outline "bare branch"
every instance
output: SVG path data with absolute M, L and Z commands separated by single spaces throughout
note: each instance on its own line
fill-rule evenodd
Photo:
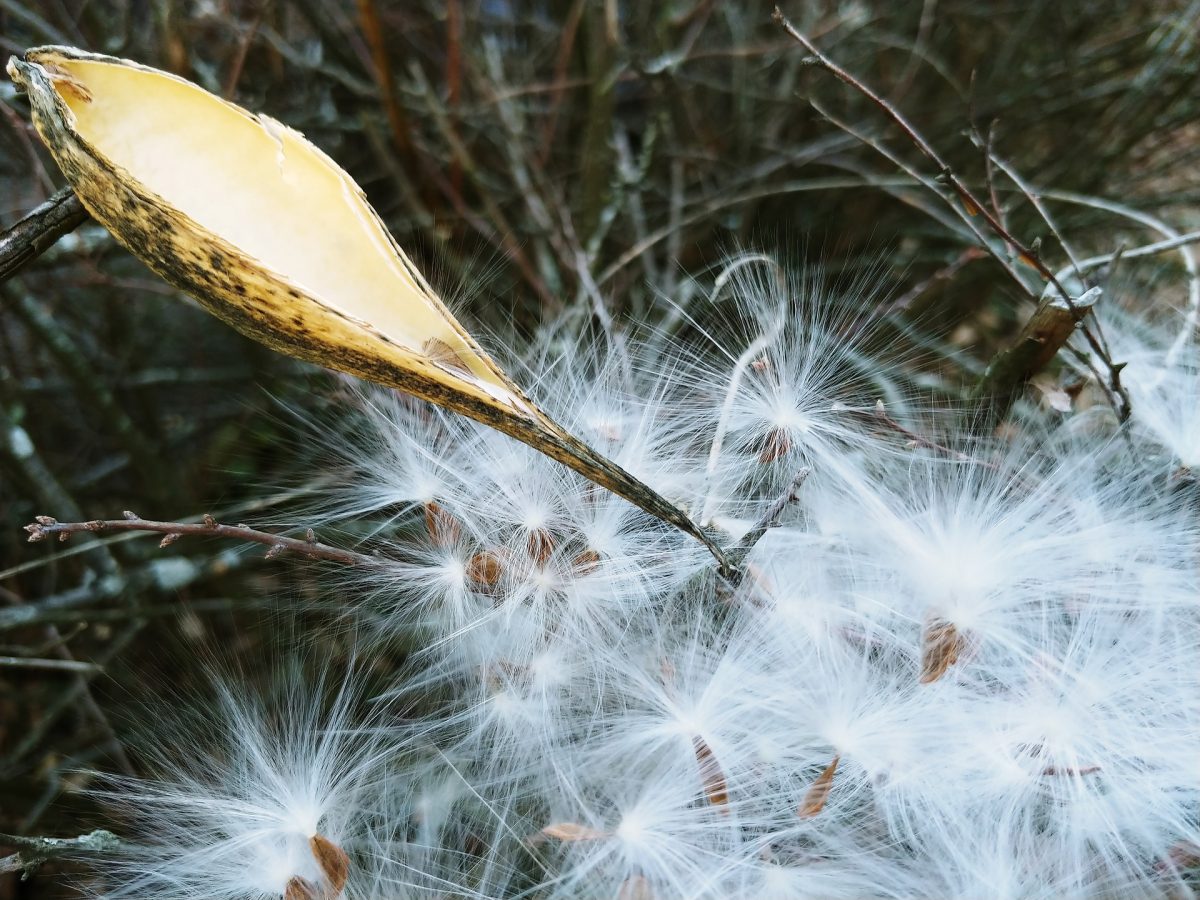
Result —
M 166 547 L 184 536 L 218 536 L 259 543 L 269 547 L 265 558 L 275 558 L 289 552 L 312 559 L 326 560 L 349 566 L 378 564 L 378 560 L 371 556 L 317 542 L 312 529 L 301 539 L 256 530 L 242 524 L 234 525 L 219 524 L 209 515 L 200 523 L 165 522 L 146 520 L 127 510 L 123 520 L 97 520 L 69 523 L 61 523 L 49 516 L 39 516 L 35 522 L 25 526 L 30 542 L 39 542 L 55 535 L 62 542 L 75 533 L 122 532 L 135 531 L 164 534 L 160 546 Z
M 757 522 L 746 534 L 738 546 L 729 551 L 728 556 L 732 567 L 739 570 L 753 548 L 771 528 L 778 527 L 784 509 L 797 499 L 797 493 L 811 472 L 811 468 L 805 467 L 798 471 L 785 490 L 764 512 Z
M 1082 316 L 1088 312 L 1101 293 L 1100 288 L 1092 288 L 1069 305 L 1056 300 L 1042 303 L 1024 327 L 1014 344 L 994 357 L 973 392 L 973 399 L 981 404 L 983 428 L 993 427 L 1004 417 L 1019 391 L 1030 378 L 1055 356 L 1074 331 Z
M 0 667 L 5 667 L 63 671 L 75 673 L 99 673 L 101 668 L 91 663 L 69 659 L 60 659 L 13 656 L 0 656 Z
M 965 249 L 955 259 L 915 285 L 895 299 L 882 305 L 872 316 L 876 317 L 905 312 L 916 300 L 935 287 L 949 282 L 969 263 L 988 257 L 982 249 L 973 246 Z
M 908 440 L 911 445 L 932 450 L 962 462 L 978 463 L 992 467 L 991 464 L 981 462 L 962 452 L 941 444 L 906 427 L 888 413 L 883 401 L 878 400 L 873 411 L 873 417 Z
M 34 209 L 0 236 L 0 282 L 5 281 L 52 246 L 61 238 L 72 231 L 88 219 L 89 215 L 69 186 L 56 193 L 48 200 Z
M 96 830 L 87 834 L 72 838 L 29 837 L 20 835 L 0 834 L 0 845 L 18 848 L 18 852 L 0 859 L 0 874 L 21 871 L 26 877 L 45 862 L 58 857 L 83 853 L 95 853 L 112 852 L 120 846 L 120 840 L 111 832 L 104 830 Z
M 1173 238 L 1144 245 L 1131 249 L 1124 249 L 1111 253 L 1082 259 L 1077 264 L 1079 269 L 1084 272 L 1110 264 L 1119 259 L 1131 259 L 1151 256 L 1200 242 L 1200 231 L 1192 231 Z
M 820 51 L 810 39 L 794 27 L 777 6 L 773 15 L 774 20 L 811 55 L 813 61 L 866 98 L 888 117 L 904 134 L 920 153 L 936 167 L 939 180 L 949 187 L 967 210 L 982 216 L 993 233 L 1015 250 L 1019 258 L 1033 267 L 1058 295 L 1045 296 L 1039 310 L 1052 302 L 1064 303 L 1076 324 L 1081 323 L 1088 310 L 1080 310 L 1055 274 L 1040 258 L 1039 254 L 1014 236 L 980 198 L 961 181 L 948 164 L 894 106 L 864 83 Z M 1128 395 L 1120 380 L 1121 366 L 1113 363 L 1102 343 L 1090 329 L 1084 326 L 1081 330 L 1090 348 L 1107 368 L 1111 390 L 1109 397 L 1120 420 L 1125 422 L 1132 406 Z

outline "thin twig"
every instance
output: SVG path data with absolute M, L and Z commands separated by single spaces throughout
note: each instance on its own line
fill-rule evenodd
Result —
M 105 711 L 98 703 L 87 679 L 103 672 L 103 666 L 93 662 L 78 661 L 72 654 L 63 635 L 55 624 L 47 623 L 44 630 L 58 659 L 49 661 L 61 663 L 63 667 L 73 669 L 76 674 L 75 688 L 82 692 L 81 700 L 84 710 L 99 727 L 112 747 L 113 758 L 124 774 L 132 776 L 136 774 L 136 770 Z M 136 612 L 143 605 L 138 597 L 135 603 L 130 604 L 132 611 Z M 80 624 L 76 630 L 76 634 L 87 625 Z M 27 656 L 39 655 L 31 653 Z
M 96 830 L 87 834 L 72 838 L 29 837 L 20 835 L 0 834 L 0 845 L 18 848 L 18 852 L 0 859 L 0 874 L 21 871 L 26 876 L 45 862 L 59 856 L 92 853 L 112 852 L 120 846 L 120 840 L 111 832 L 104 830 Z
M 537 154 L 537 164 L 541 169 L 549 162 L 553 148 L 560 108 L 568 86 L 567 73 L 579 27 L 585 7 L 585 0 L 576 0 L 571 9 L 562 28 L 555 60 L 550 105 L 546 113 L 541 135 L 540 148 Z
M 987 254 L 980 248 L 972 246 L 965 249 L 951 262 L 916 284 L 907 291 L 875 312 L 872 318 L 891 315 L 906 311 L 911 304 L 936 285 L 949 282 L 969 263 L 986 258 Z
M 96 370 L 87 354 L 67 329 L 63 328 L 44 302 L 40 302 L 26 292 L 17 279 L 10 284 L 0 284 L 0 309 L 10 310 L 25 327 L 44 347 L 55 363 L 58 371 L 69 379 L 77 395 L 84 400 L 87 408 L 108 425 L 150 487 L 148 493 L 156 500 L 163 500 L 169 495 L 172 478 L 161 451 L 132 419 L 113 394 L 105 380 L 96 377 Z
M 0 282 L 5 281 L 52 246 L 60 239 L 86 221 L 90 216 L 69 186 L 56 193 L 48 200 L 34 209 L 0 236 Z
M 234 525 L 220 524 L 208 515 L 199 523 L 166 522 L 146 520 L 127 510 L 123 520 L 95 520 L 62 524 L 49 516 L 39 516 L 35 522 L 25 526 L 30 542 L 38 542 L 56 535 L 60 541 L 66 540 L 73 534 L 112 531 L 132 531 L 165 534 L 160 546 L 167 547 L 183 536 L 218 536 L 259 543 L 270 547 L 265 558 L 274 558 L 289 552 L 309 558 L 330 561 L 349 566 L 378 564 L 378 560 L 371 556 L 317 542 L 311 528 L 303 540 L 256 530 L 242 524 Z
M 79 672 L 66 689 L 52 702 L 40 709 L 38 718 L 30 728 L 22 733 L 16 747 L 0 760 L 0 771 L 14 767 L 38 747 L 60 718 L 68 712 L 77 709 L 80 698 L 88 696 L 91 681 L 124 652 L 145 625 L 144 619 L 135 618 L 95 657 L 96 669 L 88 672 Z
M 794 27 L 777 6 L 773 15 L 774 20 L 811 55 L 815 63 L 864 96 L 890 119 L 927 160 L 937 168 L 939 180 L 950 188 L 967 210 L 982 216 L 990 229 L 1036 270 L 1057 293 L 1057 298 L 1045 297 L 1043 303 L 1056 299 L 1065 304 L 1077 322 L 1081 322 L 1087 310 L 1080 310 L 1055 273 L 1039 258 L 1038 254 L 1014 236 L 980 198 L 963 183 L 948 164 L 894 106 L 864 83 L 820 51 L 810 39 Z M 1082 327 L 1082 332 L 1090 348 L 1107 368 L 1112 394 L 1110 398 L 1120 421 L 1126 421 L 1131 409 L 1130 399 L 1120 380 L 1121 366 L 1113 363 L 1102 343 L 1088 327 Z
M 222 96 L 228 99 L 233 99 L 244 68 L 249 51 L 255 39 L 264 17 L 269 8 L 269 0 L 253 16 L 248 26 L 244 27 L 244 33 L 236 48 L 224 86 Z
M 884 404 L 881 400 L 876 403 L 872 414 L 874 418 L 905 438 L 913 445 L 932 450 L 962 462 L 980 462 L 967 454 L 936 442 L 906 427 L 888 413 Z M 980 463 L 987 466 L 994 467 L 988 463 Z
M 798 499 L 797 493 L 811 472 L 811 468 L 805 467 L 797 472 L 785 490 L 764 512 L 757 522 L 745 535 L 740 543 L 728 553 L 729 562 L 735 569 L 739 569 L 755 546 L 769 530 L 779 526 L 782 514 L 788 505 Z
M 0 656 L 0 667 L 6 667 L 64 671 L 74 673 L 96 673 L 100 672 L 100 667 L 92 663 L 70 659 L 56 659 L 14 656 Z
M 985 148 L 985 158 L 989 165 L 994 164 L 1009 178 L 1019 191 L 1034 208 L 1063 250 L 1077 276 L 1082 280 L 1083 273 L 1079 268 L 1078 258 L 1074 250 L 1063 235 L 1042 200 L 1041 195 L 1030 186 L 1013 166 L 995 154 L 992 148 L 992 136 L 990 131 Z M 1062 272 L 1055 275 L 1062 279 Z
M 985 166 L 985 177 L 992 209 L 999 220 L 1007 227 L 1003 208 L 999 201 L 995 186 L 994 169 L 995 158 L 992 152 L 997 121 L 993 120 L 988 129 L 984 144 L 985 152 L 984 158 Z
M 814 98 L 809 98 L 809 102 L 815 111 L 828 121 L 861 143 L 873 149 L 903 172 L 916 183 L 922 186 L 939 198 L 945 200 L 945 196 L 935 179 L 923 174 L 875 138 L 835 116 L 827 110 Z M 1037 301 L 1039 293 L 1028 285 L 1008 255 L 999 251 L 988 238 L 984 229 L 977 223 L 978 215 L 973 215 L 964 204 L 949 202 L 945 204 L 961 222 L 963 233 L 969 233 L 974 239 L 1006 273 L 1022 292 L 1032 300 Z M 911 197 L 902 195 L 894 191 L 888 191 L 910 205 L 916 205 Z M 944 221 L 930 209 L 918 206 L 923 212 L 940 222 Z M 955 230 L 952 223 L 943 222 L 950 230 Z
M 1079 269 L 1086 272 L 1114 262 L 1119 259 L 1130 259 L 1147 257 L 1200 242 L 1200 231 L 1192 231 L 1173 238 L 1144 245 L 1130 249 L 1124 248 L 1112 253 L 1082 259 L 1077 264 Z

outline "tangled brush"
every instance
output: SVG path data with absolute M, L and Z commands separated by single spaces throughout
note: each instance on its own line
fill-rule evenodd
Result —
M 308 556 L 334 563 L 322 588 L 354 653 L 349 668 L 311 661 L 326 648 L 317 640 L 286 649 L 275 696 L 256 697 L 220 661 L 212 667 L 213 698 L 146 707 L 142 774 L 101 777 L 91 793 L 125 837 L 88 858 L 104 897 L 312 899 L 782 897 L 1193 897 L 1200 852 L 1197 500 L 1200 281 L 1193 270 L 1187 310 L 1101 305 L 1086 275 L 1122 256 L 1077 260 L 1058 272 L 1009 231 L 992 182 L 994 163 L 1039 213 L 1041 200 L 987 148 L 987 202 L 889 105 L 778 16 L 784 31 L 906 133 L 933 179 L 898 165 L 946 203 L 945 218 L 1036 304 L 1020 335 L 958 400 L 937 399 L 919 377 L 946 359 L 916 361 L 889 330 L 887 297 L 868 280 L 846 287 L 756 253 L 732 255 L 702 292 L 670 297 L 633 323 L 578 304 L 531 341 L 499 341 L 498 361 L 451 314 L 344 171 L 297 133 L 154 69 L 66 47 L 39 47 L 10 62 L 11 77 L 29 94 L 35 125 L 87 211 L 150 267 L 242 332 L 285 352 L 377 383 L 343 380 L 327 410 L 299 409 L 298 439 L 324 475 L 293 513 L 311 526 L 302 538 L 217 523 L 35 521 L 29 539 L 111 530 L 160 531 L 164 545 L 202 533 L 267 543 L 270 556 Z M 1066 377 L 1040 384 L 1046 402 L 1028 403 L 1023 390 L 1063 347 Z M 1129 256 L 1178 248 L 1196 237 L 1174 234 Z M 185 128 L 158 127 L 176 110 Z

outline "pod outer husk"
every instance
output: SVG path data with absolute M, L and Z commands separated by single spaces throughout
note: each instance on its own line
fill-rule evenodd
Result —
M 536 420 L 532 405 L 442 306 L 444 318 L 512 394 L 503 399 L 403 346 L 373 326 L 314 297 L 282 273 L 272 271 L 218 234 L 210 232 L 91 146 L 74 128 L 75 117 L 55 85 L 65 90 L 87 91 L 85 86 L 55 71 L 61 61 L 80 60 L 127 66 L 157 77 L 183 80 L 127 61 L 63 47 L 44 47 L 27 51 L 24 60 L 13 58 L 9 64 L 10 75 L 29 95 L 35 127 L 86 208 L 125 247 L 167 281 L 194 297 L 207 309 L 239 331 L 283 353 L 391 386 L 455 409 L 466 401 L 509 406 L 508 414 Z M 332 167 L 338 167 L 315 147 L 308 146 Z M 405 255 L 392 243 L 396 254 L 407 263 Z M 211 102 L 231 106 L 213 95 Z
M 8 74 L 29 96 L 35 127 L 84 206 L 128 250 L 168 282 L 198 300 L 207 310 L 240 332 L 284 354 L 389 386 L 442 406 L 517 438 L 702 541 L 724 563 L 722 551 L 684 512 L 624 470 L 577 439 L 537 408 L 454 318 L 392 238 L 355 183 L 337 164 L 296 132 L 207 94 L 213 104 L 286 132 L 289 141 L 343 179 L 345 189 L 386 240 L 425 308 L 432 307 L 455 344 L 435 352 L 402 344 L 370 322 L 342 310 L 198 222 L 97 149 L 76 129 L 76 117 L 63 95 L 70 92 L 75 102 L 91 103 L 88 84 L 69 73 L 72 61 L 127 67 L 152 78 L 164 78 L 200 91 L 179 77 L 126 60 L 67 47 L 49 46 L 32 49 L 8 62 Z

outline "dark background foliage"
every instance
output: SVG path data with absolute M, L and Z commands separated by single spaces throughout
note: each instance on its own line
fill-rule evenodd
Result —
M 564 2 L 324 0 L 0 0 L 0 47 L 7 55 L 44 42 L 71 44 L 163 67 L 303 131 L 355 175 L 393 230 L 468 322 L 493 340 L 513 342 L 559 316 L 654 321 L 670 299 L 694 295 L 726 254 L 746 247 L 779 251 L 789 264 L 820 266 L 835 284 L 868 275 L 881 289 L 862 299 L 865 309 L 892 304 L 885 325 L 914 346 L 956 351 L 932 370 L 932 389 L 958 399 L 1032 308 L 997 264 L 978 251 L 941 202 L 861 139 L 878 141 L 930 178 L 937 175 L 873 106 L 813 65 L 759 2 L 570 0 Z M 160 520 L 194 518 L 205 512 L 266 527 L 301 524 L 278 519 L 278 485 L 301 486 L 322 474 L 279 410 L 323 403 L 334 380 L 245 340 L 158 280 L 93 224 L 78 229 L 0 291 L 0 654 L 17 658 L 0 665 L 0 832 L 74 835 L 91 827 L 87 769 L 137 770 L 138 703 L 146 693 L 198 691 L 199 660 L 212 655 L 239 661 L 250 678 L 273 647 L 274 607 L 290 598 L 321 597 L 310 569 L 196 539 L 161 552 L 150 537 L 27 547 L 21 527 L 41 513 L 65 519 L 116 517 L 126 508 Z M 1158 238 L 1126 213 L 1143 210 L 1182 229 L 1197 227 L 1200 192 L 1200 3 L 1193 0 L 928 0 L 788 3 L 783 11 L 825 51 L 899 106 L 966 182 L 996 197 L 1012 232 L 1061 266 L 1064 256 L 1027 198 L 985 164 L 984 141 L 1032 186 L 1108 201 L 1052 203 L 1059 230 L 1085 252 L 1107 252 Z M 0 90 L 0 226 L 9 225 L 63 183 L 31 127 L 25 102 L 8 85 Z M 1122 271 L 1123 292 L 1152 291 L 1174 275 L 1174 259 Z M 0 898 L 49 895 L 53 868 L 25 883 L 0 874 Z M 63 660 L 71 669 L 32 668 L 22 657 Z

